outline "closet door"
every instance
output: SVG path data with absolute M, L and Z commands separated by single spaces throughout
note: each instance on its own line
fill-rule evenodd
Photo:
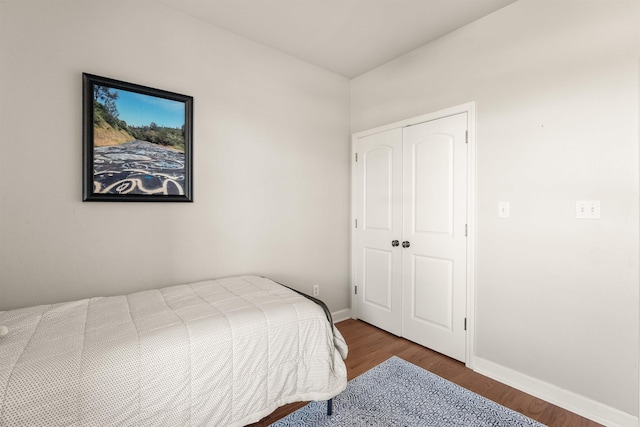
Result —
M 465 361 L 466 338 L 465 325 L 466 301 L 466 264 L 467 184 L 467 146 L 466 142 L 467 114 L 463 113 L 403 128 L 403 180 L 404 184 L 403 207 L 404 212 L 403 231 L 403 304 L 402 335 L 408 339 L 459 360 Z
M 397 335 L 401 335 L 402 316 L 401 312 L 402 302 L 402 248 L 400 243 L 402 238 L 402 129 L 398 128 L 361 138 L 356 141 L 356 149 L 358 157 L 356 164 L 357 193 L 356 204 L 358 222 L 355 235 L 356 258 L 357 310 L 360 319 Z

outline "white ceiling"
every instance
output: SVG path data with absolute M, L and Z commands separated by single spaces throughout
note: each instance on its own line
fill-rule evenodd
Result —
M 281 51 L 349 78 L 355 77 L 516 1 L 512 0 L 155 0 L 155 1 L 224 29 Z

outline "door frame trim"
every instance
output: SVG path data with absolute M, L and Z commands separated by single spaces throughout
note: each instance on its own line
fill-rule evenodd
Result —
M 357 319 L 359 314 L 355 296 L 356 276 L 356 244 L 355 246 L 356 230 L 355 225 L 357 209 L 356 201 L 357 189 L 357 166 L 355 162 L 356 150 L 356 141 L 360 138 L 396 128 L 402 128 L 420 123 L 439 119 L 462 113 L 467 113 L 468 128 L 467 177 L 467 222 L 468 226 L 467 247 L 467 280 L 466 284 L 467 294 L 467 332 L 466 336 L 465 365 L 470 368 L 474 369 L 475 341 L 475 299 L 476 277 L 476 217 L 477 213 L 476 204 L 476 102 L 470 102 L 385 125 L 352 134 L 351 143 L 351 214 L 350 237 L 351 254 L 350 271 L 350 302 L 352 318 Z

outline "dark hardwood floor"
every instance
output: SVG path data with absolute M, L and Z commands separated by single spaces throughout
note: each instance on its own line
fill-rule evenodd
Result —
M 349 346 L 349 353 L 346 363 L 349 380 L 361 374 L 395 355 L 502 405 L 510 408 L 551 427 L 586 427 L 601 426 L 599 424 L 472 371 L 462 363 L 402 338 L 395 336 L 358 320 L 346 320 L 336 324 Z M 283 406 L 257 423 L 251 424 L 252 427 L 264 427 L 307 404 L 303 402 Z

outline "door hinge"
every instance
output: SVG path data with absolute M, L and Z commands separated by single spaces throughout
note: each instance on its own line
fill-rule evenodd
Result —
M 465 143 L 468 143 L 468 130 L 466 130 L 465 133 Z
M 355 156 L 355 162 L 358 162 L 358 154 L 356 151 Z
M 354 290 L 355 294 L 356 296 L 357 294 L 357 292 L 358 288 L 356 284 L 355 287 L 355 292 Z
M 465 316 L 464 321 L 464 329 L 466 332 L 467 328 L 467 319 Z
M 468 224 L 465 224 L 465 237 L 468 237 Z
M 358 228 L 358 221 L 359 220 L 355 219 L 355 228 Z

